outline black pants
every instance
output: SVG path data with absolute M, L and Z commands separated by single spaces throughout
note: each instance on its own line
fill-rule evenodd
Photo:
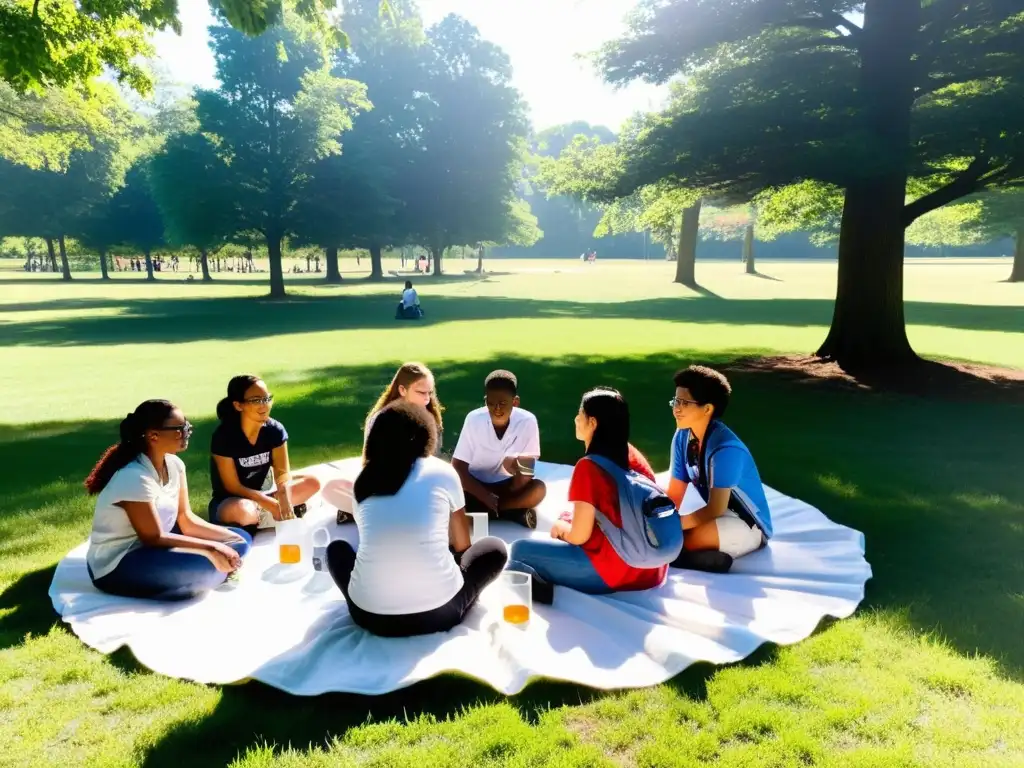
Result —
M 328 547 L 327 558 L 330 574 L 348 602 L 350 614 L 357 625 L 373 634 L 385 637 L 404 637 L 447 631 L 461 623 L 465 615 L 475 603 L 483 589 L 498 577 L 509 558 L 503 541 L 494 537 L 487 537 L 478 541 L 462 554 L 458 560 L 463 576 L 463 586 L 453 598 L 443 605 L 431 610 L 412 614 L 376 614 L 362 609 L 349 598 L 348 588 L 357 553 L 347 541 L 334 541 Z M 394 589 L 416 589 L 414 584 L 395 584 Z

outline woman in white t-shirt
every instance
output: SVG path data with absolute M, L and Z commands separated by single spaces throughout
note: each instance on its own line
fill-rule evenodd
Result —
M 471 545 L 461 481 L 451 466 L 432 455 L 437 437 L 436 421 L 424 407 L 397 399 L 378 413 L 367 437 L 364 468 L 355 482 L 355 517 L 359 532 L 358 553 L 346 541 L 334 541 L 326 551 L 330 573 L 347 600 L 354 623 L 374 634 L 389 637 L 411 636 L 449 630 L 460 623 L 486 585 L 498 577 L 507 560 L 507 550 L 502 540 L 488 536 Z
M 94 585 L 102 591 L 121 596 L 162 600 L 188 599 L 216 587 L 240 566 L 251 545 L 251 538 L 242 530 L 209 524 L 191 512 L 184 464 L 175 454 L 186 449 L 193 429 L 180 410 L 166 400 L 147 400 L 120 423 L 120 441 L 105 452 L 84 483 L 89 493 L 97 496 L 86 564 Z
M 418 362 L 406 362 L 398 369 L 390 383 L 383 391 L 368 413 L 364 426 L 364 460 L 367 439 L 377 414 L 390 403 L 401 400 L 426 408 L 435 420 L 437 428 L 437 440 L 434 455 L 440 456 L 443 439 L 443 416 L 444 408 L 437 396 L 434 376 L 428 366 Z M 353 486 L 352 481 L 344 478 L 336 478 L 325 483 L 322 493 L 323 499 L 338 510 L 337 519 L 339 524 L 351 521 L 354 509 Z

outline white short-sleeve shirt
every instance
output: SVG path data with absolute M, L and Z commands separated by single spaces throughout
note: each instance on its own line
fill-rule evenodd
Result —
M 408 308 L 413 307 L 419 304 L 418 295 L 414 288 L 410 288 L 403 291 L 403 305 Z
M 541 455 L 539 427 L 536 417 L 531 412 L 517 407 L 512 410 L 509 424 L 502 438 L 497 438 L 487 407 L 481 407 L 469 413 L 466 418 L 452 458 L 466 462 L 472 475 L 483 483 L 497 483 L 508 479 L 512 476 L 503 468 L 502 463 L 509 456 L 527 456 L 537 458 Z
M 117 503 L 128 501 L 154 503 L 162 532 L 171 532 L 177 520 L 179 493 L 185 473 L 184 463 L 177 456 L 169 454 L 165 458 L 168 480 L 166 484 L 161 484 L 160 475 L 148 457 L 143 454 L 116 472 L 97 497 L 87 556 L 87 562 L 94 578 L 99 578 L 113 571 L 125 555 L 142 544 L 124 509 Z
M 386 615 L 412 614 L 435 609 L 450 601 L 463 586 L 462 574 L 449 549 L 449 524 L 452 513 L 465 507 L 465 498 L 459 477 L 450 465 L 434 456 L 417 460 L 403 485 L 394 496 L 372 496 L 356 505 L 354 515 L 359 534 L 356 562 L 349 583 L 349 597 L 359 608 L 372 613 Z

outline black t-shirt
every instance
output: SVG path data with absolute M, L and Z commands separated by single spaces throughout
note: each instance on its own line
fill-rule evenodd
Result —
M 271 418 L 261 426 L 255 444 L 249 442 L 238 422 L 220 424 L 214 431 L 211 442 L 211 477 L 214 502 L 218 502 L 229 497 L 217 469 L 213 456 L 220 456 L 233 459 L 236 472 L 240 482 L 244 487 L 254 490 L 261 490 L 272 466 L 272 451 L 289 440 L 287 432 L 281 423 Z

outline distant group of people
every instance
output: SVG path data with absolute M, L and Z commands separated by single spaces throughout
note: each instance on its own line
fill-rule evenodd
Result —
M 657 490 L 650 463 L 630 441 L 630 411 L 619 391 L 601 386 L 584 393 L 574 419 L 575 435 L 585 451 L 572 472 L 565 509 L 545 539 L 522 539 L 508 547 L 497 537 L 472 540 L 468 511 L 478 511 L 534 529 L 548 488 L 534 473 L 542 451 L 537 416 L 521 407 L 518 378 L 508 370 L 495 370 L 484 380 L 484 405 L 467 414 L 449 462 L 443 458 L 444 420 L 433 373 L 422 363 L 405 363 L 369 411 L 364 427 L 363 468 L 354 483 L 338 478 L 321 487 L 317 477 L 290 472 L 286 428 L 270 416 L 273 397 L 262 380 L 251 375 L 233 377 L 217 409 L 219 423 L 211 439 L 210 462 L 212 485 L 207 522 L 190 510 L 184 466 L 176 454 L 187 448 L 193 428 L 178 408 L 163 399 L 146 401 L 120 423 L 120 441 L 103 455 L 85 483 L 90 493 L 98 494 L 88 555 L 89 572 L 97 587 L 113 594 L 156 599 L 182 599 L 216 587 L 241 566 L 257 532 L 304 512 L 304 503 L 318 493 L 359 529 L 359 547 L 337 540 L 327 548 L 328 567 L 358 626 L 382 636 L 406 636 L 446 630 L 460 623 L 483 589 L 505 569 L 531 574 L 535 601 L 551 604 L 557 586 L 595 594 L 656 588 L 665 580 L 669 566 L 725 572 L 733 560 L 763 547 L 772 534 L 771 516 L 754 458 L 722 420 L 732 395 L 728 379 L 718 371 L 695 365 L 676 373 L 670 405 L 675 423 L 669 484 L 663 492 L 682 529 L 682 549 L 674 560 L 650 568 L 630 565 L 607 526 L 625 526 L 619 477 L 641 476 Z M 681 503 L 691 484 L 704 502 L 698 510 L 684 515 Z

